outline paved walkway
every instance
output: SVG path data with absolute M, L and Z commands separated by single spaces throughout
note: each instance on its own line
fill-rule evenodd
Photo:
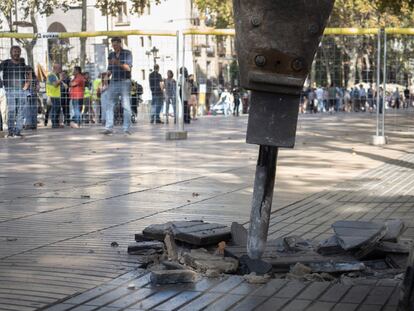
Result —
M 126 254 L 126 245 L 133 241 L 133 235 L 149 224 L 178 219 L 200 219 L 230 223 L 235 220 L 244 223 L 248 220 L 257 147 L 244 144 L 246 118 L 211 118 L 201 119 L 188 127 L 190 138 L 186 141 L 170 142 L 163 140 L 167 127 L 143 125 L 130 137 L 119 135 L 101 137 L 97 128 L 75 130 L 41 130 L 23 140 L 0 139 L 0 310 L 33 310 L 51 305 L 60 300 L 73 307 L 80 303 L 85 304 L 73 310 L 94 310 L 106 305 L 98 310 L 121 310 L 120 306 L 109 309 L 111 303 L 128 296 L 138 299 L 122 306 L 128 307 L 141 301 L 122 286 L 135 278 L 141 279 L 137 287 L 144 286 L 142 299 L 158 309 L 166 301 L 182 301 L 188 310 L 196 310 L 192 304 L 214 308 L 210 301 L 234 301 L 228 306 L 249 310 L 260 304 L 249 302 L 256 294 L 245 297 L 251 288 L 236 277 L 235 293 L 229 291 L 209 294 L 222 280 L 205 280 L 194 288 L 155 290 L 147 287 L 147 277 L 130 271 L 135 269 L 135 258 Z M 329 234 L 329 225 L 337 219 L 383 219 L 401 216 L 410 223 L 405 236 L 413 237 L 413 175 L 414 157 L 412 153 L 414 130 L 411 116 L 399 113 L 387 118 L 391 144 L 384 147 L 368 146 L 374 123 L 373 115 L 301 116 L 296 150 L 282 150 L 279 163 L 271 235 L 300 234 L 309 238 L 322 238 Z M 349 289 L 336 301 L 300 299 L 303 288 L 291 297 L 278 296 L 277 290 L 258 300 L 271 306 L 273 299 L 282 299 L 285 310 L 305 310 L 296 306 L 297 301 L 305 300 L 304 304 L 327 303 L 326 310 L 339 307 L 348 292 L 359 291 Z M 392 294 L 395 284 L 392 291 L 386 286 L 378 286 L 390 295 L 382 304 L 385 309 L 396 304 Z M 354 304 L 355 309 L 371 295 L 378 295 L 376 287 L 370 286 L 366 295 Z M 111 298 L 88 306 L 92 300 L 106 291 Z M 90 298 L 77 302 L 78 293 Z M 131 309 L 149 309 L 138 304 Z M 112 241 L 117 241 L 120 247 L 111 247 Z M 64 300 L 72 295 L 77 295 L 71 300 Z M 200 304 L 199 299 L 206 301 L 206 305 Z M 223 305 L 215 310 L 227 309 Z

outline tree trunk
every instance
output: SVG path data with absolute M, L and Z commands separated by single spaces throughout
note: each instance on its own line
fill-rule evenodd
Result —
M 86 42 L 87 38 L 82 38 L 81 36 L 80 41 L 80 65 L 83 70 L 85 68 L 86 56 Z M 87 0 L 82 0 L 82 16 L 81 31 L 84 32 L 86 31 L 87 27 Z
M 347 87 L 350 88 L 354 86 L 356 82 L 356 78 L 357 68 L 358 58 L 357 47 L 355 46 L 356 47 L 352 47 L 350 52 L 348 55 L 350 60 L 349 61 L 350 64 L 349 69 L 349 74 L 348 83 Z

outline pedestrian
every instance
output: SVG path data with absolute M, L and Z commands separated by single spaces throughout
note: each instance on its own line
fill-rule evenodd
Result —
M 191 89 L 190 106 L 191 112 L 192 110 L 191 119 L 193 120 L 197 120 L 198 106 L 198 86 L 193 74 L 190 74 L 188 77 L 188 81 Z
M 25 116 L 25 129 L 36 130 L 37 128 L 38 101 L 38 93 L 40 89 L 39 82 L 34 71 L 32 67 L 28 66 L 27 69 L 27 80 L 30 81 L 29 90 L 28 88 L 29 93 L 27 99 L 26 111 Z
M 163 102 L 163 95 L 162 82 L 163 80 L 161 75 L 159 72 L 159 65 L 155 64 L 153 68 L 153 72 L 149 73 L 149 81 L 151 93 L 152 95 L 151 108 L 150 123 L 162 124 L 163 123 L 160 118 L 160 113 L 162 108 Z
M 407 109 L 410 105 L 410 99 L 411 95 L 410 94 L 410 90 L 407 84 L 406 87 L 404 90 L 404 103 L 403 108 Z
M 131 83 L 132 53 L 128 50 L 122 48 L 122 40 L 118 36 L 111 39 L 113 51 L 108 55 L 108 74 L 111 77 L 108 89 L 107 100 L 105 127 L 103 134 L 110 135 L 113 133 L 114 117 L 114 108 L 120 97 L 121 97 L 121 102 L 123 109 L 123 131 L 125 135 L 131 135 L 131 114 L 132 116 L 130 99 L 131 87 Z
M 359 94 L 360 100 L 360 109 L 364 112 L 366 111 L 367 93 L 363 85 L 364 84 L 360 84 Z
M 394 103 L 393 108 L 400 109 L 400 103 L 401 99 L 400 97 L 399 88 L 397 87 L 392 96 L 392 99 Z
M 233 115 L 235 116 L 239 116 L 240 98 L 240 88 L 236 86 L 232 89 L 232 92 L 234 104 Z
M 167 77 L 164 81 L 165 103 L 166 101 L 166 113 L 167 115 L 166 120 L 168 124 L 168 120 L 170 105 L 171 105 L 173 109 L 174 123 L 176 123 L 176 89 L 177 85 L 175 79 L 174 80 L 174 75 L 172 70 L 168 70 L 167 73 Z
M 321 112 L 325 112 L 324 111 L 323 97 L 324 91 L 322 87 L 318 87 L 315 92 L 316 94 L 317 101 L 318 105 L 318 107 L 317 111 Z
M 328 89 L 328 100 L 329 104 L 328 111 L 331 113 L 333 113 L 335 109 L 336 105 L 337 90 L 333 83 L 331 83 Z
M 374 108 L 374 91 L 371 83 L 367 91 L 367 99 L 370 113 L 372 113 Z
M 85 79 L 80 66 L 75 66 L 73 74 L 74 77 L 70 83 L 70 98 L 72 107 L 74 112 L 73 119 L 71 125 L 72 128 L 79 128 L 81 123 L 81 109 L 83 105 L 84 95 L 85 83 Z
M 27 103 L 27 97 L 29 93 L 30 80 L 27 68 L 21 56 L 21 48 L 18 46 L 11 46 L 10 53 L 11 58 L 0 63 L 0 69 L 3 73 L 3 82 L 5 87 L 7 102 L 7 107 L 8 115 L 7 119 L 8 127 L 8 137 L 22 137 L 21 130 L 22 132 L 24 118 L 24 114 Z
M 67 71 L 65 70 L 63 71 L 62 71 L 60 75 L 61 83 L 61 104 L 63 113 L 64 121 L 64 125 L 69 127 L 71 122 L 70 117 L 70 96 L 69 92 L 70 88 L 70 81 L 71 81 Z
M 47 96 L 50 98 L 51 106 L 51 112 L 52 128 L 59 128 L 59 121 L 61 110 L 61 81 L 60 77 L 61 69 L 61 64 L 54 63 L 52 68 L 52 72 L 47 76 L 46 89 Z M 45 126 L 47 123 L 45 120 Z

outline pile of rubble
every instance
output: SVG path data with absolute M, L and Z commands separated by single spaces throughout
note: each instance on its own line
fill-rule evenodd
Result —
M 135 243 L 128 246 L 128 253 L 137 256 L 140 267 L 151 270 L 151 281 L 155 284 L 169 284 L 193 282 L 201 275 L 217 277 L 223 274 L 237 274 L 244 275 L 247 281 L 253 283 L 263 283 L 272 277 L 320 281 L 330 281 L 339 279 L 365 277 L 387 278 L 401 276 L 404 271 L 409 252 L 412 247 L 412 242 L 408 240 L 401 240 L 400 236 L 404 228 L 404 223 L 400 220 L 390 220 L 384 223 L 349 221 L 338 221 L 332 225 L 334 235 L 325 241 L 318 242 L 306 240 L 296 236 L 290 236 L 268 241 L 266 249 L 261 260 L 252 260 L 246 254 L 247 231 L 241 224 L 233 223 L 231 227 L 208 222 L 198 221 L 174 221 L 163 224 L 151 225 L 135 236 Z

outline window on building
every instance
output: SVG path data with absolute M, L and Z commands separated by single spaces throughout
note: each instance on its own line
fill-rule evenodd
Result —
M 142 80 L 146 80 L 145 70 L 141 70 L 141 76 Z
M 148 46 L 151 47 L 152 47 L 152 37 L 150 36 L 148 36 Z
M 142 37 L 140 37 L 140 43 L 141 47 L 144 47 L 144 38 Z
M 119 3 L 117 15 L 116 24 L 129 24 L 129 21 L 127 4 L 128 3 L 124 2 L 120 4 Z

